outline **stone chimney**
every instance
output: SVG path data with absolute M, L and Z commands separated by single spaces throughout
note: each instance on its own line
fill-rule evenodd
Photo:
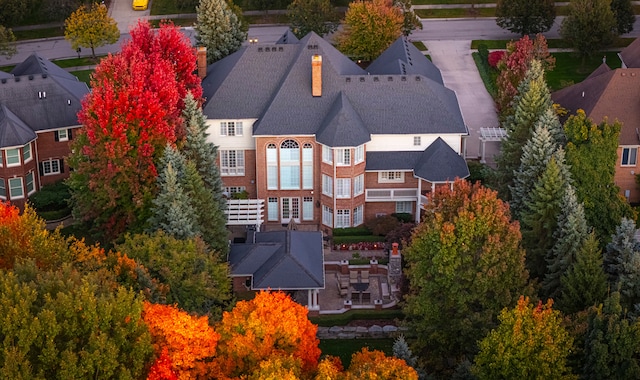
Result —
M 200 45 L 197 49 L 197 66 L 198 76 L 202 79 L 206 78 L 207 72 L 207 51 L 206 47 Z
M 316 54 L 312 56 L 312 96 L 316 97 L 320 97 L 322 94 L 322 57 Z

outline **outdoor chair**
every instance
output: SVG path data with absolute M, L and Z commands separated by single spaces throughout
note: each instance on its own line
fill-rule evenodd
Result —
M 369 271 L 367 270 L 363 270 L 361 273 L 361 282 L 364 283 L 369 283 Z
M 350 271 L 350 278 L 349 276 L 350 282 L 351 284 L 360 282 L 358 280 L 358 272 L 356 271 Z

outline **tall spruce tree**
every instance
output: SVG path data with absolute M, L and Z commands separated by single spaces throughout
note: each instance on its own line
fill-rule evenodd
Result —
M 501 152 L 496 161 L 497 165 L 497 172 L 500 185 L 499 192 L 503 199 L 510 199 L 509 187 L 513 185 L 514 172 L 518 169 L 521 163 L 522 148 L 530 138 L 534 130 L 534 126 L 545 112 L 552 107 L 552 100 L 544 76 L 544 71 L 540 61 L 534 60 L 525 77 L 518 87 L 518 92 L 513 100 L 514 110 L 513 114 L 508 116 L 502 124 L 508 135 L 502 141 Z
M 638 242 L 635 237 L 636 227 L 634 220 L 626 218 L 622 218 L 620 225 L 616 227 L 615 232 L 611 238 L 611 242 L 606 245 L 606 250 L 604 256 L 604 269 L 609 277 L 609 281 L 613 286 L 617 283 L 620 275 L 624 269 L 624 263 L 629 261 L 635 251 L 639 251 Z
M 196 8 L 197 14 L 197 21 L 195 28 L 197 33 L 196 38 L 199 44 L 207 48 L 207 62 L 212 63 L 221 59 L 231 54 L 239 49 L 247 37 L 247 32 L 243 28 L 239 19 L 225 0 L 200 0 L 200 5 Z
M 544 294 L 548 297 L 555 299 L 561 292 L 561 278 L 572 265 L 575 261 L 576 257 L 589 235 L 589 228 L 586 221 L 582 204 L 578 202 L 575 190 L 572 185 L 568 184 L 565 190 L 561 206 L 561 211 L 558 217 L 557 228 L 553 237 L 555 241 L 553 246 L 547 255 L 547 272 L 544 278 L 543 285 Z

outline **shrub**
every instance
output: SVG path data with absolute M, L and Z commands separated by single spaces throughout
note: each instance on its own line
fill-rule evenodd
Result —
M 395 242 L 399 243 L 401 250 L 403 246 L 410 245 L 412 233 L 416 223 L 408 222 L 410 223 L 402 223 L 398 226 L 386 234 L 385 239 L 389 245 Z
M 43 186 L 38 192 L 29 197 L 29 201 L 33 207 L 38 212 L 63 210 L 68 207 L 68 200 L 70 197 L 70 192 L 68 187 L 65 182 L 61 181 L 53 184 Z
M 488 58 L 489 54 L 488 46 L 486 44 L 482 43 L 483 44 L 478 45 L 478 53 L 480 57 L 483 61 L 488 62 Z
M 401 222 L 406 223 L 408 223 L 413 222 L 414 218 L 412 214 L 410 213 L 392 213 L 394 214 L 390 214 Z
M 495 79 L 496 75 L 496 71 L 491 69 L 487 61 L 482 58 L 479 53 L 472 53 L 472 56 L 476 64 L 479 73 L 487 90 L 491 96 L 495 99 L 497 92 L 496 81 Z
M 396 227 L 402 223 L 395 217 L 390 215 L 385 215 L 387 216 L 382 216 L 371 219 L 365 222 L 365 224 L 371 231 L 372 234 L 380 236 L 384 236 L 390 231 L 396 228 Z
M 337 228 L 333 229 L 333 235 L 334 237 L 339 236 L 363 236 L 370 235 L 373 233 L 365 226 L 359 226 L 357 227 L 341 228 Z
M 499 62 L 505 56 L 506 52 L 503 50 L 498 50 L 496 51 L 490 52 L 487 60 L 490 67 L 496 69 Z

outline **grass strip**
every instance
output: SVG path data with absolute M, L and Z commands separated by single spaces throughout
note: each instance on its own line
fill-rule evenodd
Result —
M 336 356 L 340 358 L 342 363 L 345 368 L 349 367 L 353 353 L 355 353 L 362 350 L 362 348 L 367 347 L 370 351 L 375 350 L 383 351 L 388 356 L 392 356 L 394 339 L 390 338 L 380 339 L 370 339 L 326 339 L 320 340 L 319 347 L 323 356 L 326 355 Z
M 327 327 L 336 326 L 344 326 L 354 320 L 399 320 L 403 319 L 404 315 L 400 309 L 386 309 L 384 310 L 353 310 L 340 314 L 325 314 L 309 318 L 311 322 L 319 326 Z

